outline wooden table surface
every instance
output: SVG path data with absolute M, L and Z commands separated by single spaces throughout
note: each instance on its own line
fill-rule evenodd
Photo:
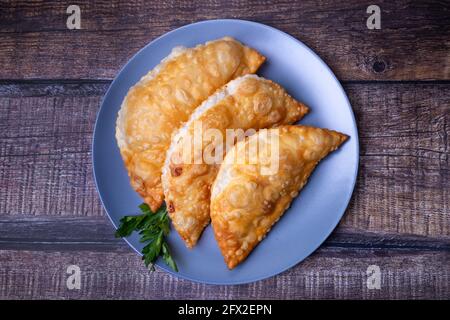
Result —
M 72 2 L 22 1 L 1 1 L 0 8 L 0 299 L 65 299 L 70 298 L 176 299 L 259 298 L 263 299 L 334 298 L 378 299 L 383 298 L 450 298 L 450 171 L 449 159 L 450 107 L 450 3 L 446 1 L 372 1 L 346 0 L 324 1 L 215 0 L 211 1 L 76 1 L 81 9 L 81 30 L 68 30 L 66 9 Z M 170 30 L 197 21 L 215 18 L 238 18 L 265 23 L 293 35 L 320 55 L 340 79 L 350 99 L 357 119 L 360 137 L 360 168 L 356 188 L 344 218 L 331 236 L 315 253 L 292 269 L 272 278 L 246 285 L 230 286 L 205 285 L 179 279 L 161 271 L 149 274 L 138 256 L 120 239 L 113 238 L 114 230 L 102 207 L 94 185 L 91 158 L 91 146 L 94 123 L 101 99 L 120 68 L 144 45 Z M 370 30 L 366 27 L 367 7 L 376 3 L 381 9 L 381 30 Z M 66 285 L 68 265 L 78 265 L 81 270 L 81 290 L 69 290 Z M 379 266 L 381 274 L 380 289 L 369 289 L 367 269 L 371 264 Z

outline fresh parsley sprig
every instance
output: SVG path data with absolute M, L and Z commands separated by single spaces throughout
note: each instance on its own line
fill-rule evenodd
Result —
M 177 266 L 170 253 L 168 245 L 165 238 L 170 232 L 170 224 L 168 214 L 165 206 L 163 206 L 154 213 L 153 213 L 148 205 L 144 203 L 139 206 L 142 213 L 141 215 L 131 216 L 124 216 L 120 221 L 120 225 L 115 234 L 118 237 L 127 237 L 134 231 L 138 231 L 141 237 L 139 242 L 146 243 L 142 251 L 144 263 L 151 271 L 155 271 L 154 264 L 158 256 L 162 256 L 164 262 L 175 271 L 178 272 Z

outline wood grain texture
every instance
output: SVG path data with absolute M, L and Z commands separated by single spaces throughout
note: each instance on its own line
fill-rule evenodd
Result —
M 432 236 L 450 236 L 450 217 L 449 202 L 450 178 L 448 153 L 449 147 L 449 109 L 450 84 L 409 83 L 403 84 L 380 83 L 376 84 L 351 83 L 345 85 L 358 120 L 360 137 L 360 171 L 354 195 L 341 226 L 367 231 Z M 9 187 L 0 189 L 0 211 L 1 215 L 24 216 L 98 216 L 103 215 L 91 172 L 91 140 L 96 113 L 106 84 L 45 84 L 24 83 L 0 85 L 0 103 L 7 111 L 0 114 L 0 180 Z
M 377 1 L 381 9 L 381 30 L 370 30 L 365 26 L 368 15 L 365 9 L 374 2 L 369 0 L 309 1 L 261 1 L 257 0 L 219 1 L 146 1 L 139 0 L 127 1 L 77 1 L 81 9 L 81 30 L 67 30 L 66 25 L 66 2 L 39 1 L 7 1 L 2 3 L 2 18 L 0 22 L 0 79 L 111 79 L 128 59 L 147 43 L 170 30 L 195 21 L 220 18 L 240 18 L 265 23 L 288 33 L 299 39 L 316 51 L 331 67 L 341 80 L 450 80 L 450 6 L 448 1 L 386 1 Z
M 64 96 L 46 97 L 10 98 L 0 98 L 0 105 L 7 110 L 0 114 L 0 172 L 2 184 L 9 186 L 0 190 L 0 214 L 21 214 L 25 213 L 35 215 L 43 214 L 56 215 L 103 215 L 92 176 L 91 157 L 91 141 L 96 114 L 101 96 Z
M 200 284 L 176 278 L 162 271 L 150 273 L 146 270 L 138 256 L 132 252 L 104 252 L 82 251 L 58 252 L 0 250 L 0 297 L 7 299 L 43 299 L 215 299 L 297 299 L 315 299 L 319 298 L 334 299 L 387 299 L 446 299 L 450 298 L 450 269 L 441 267 L 450 264 L 450 255 L 445 252 L 431 252 L 416 250 L 371 249 L 362 250 L 335 248 L 322 248 L 297 266 L 278 276 L 246 285 L 230 286 L 215 286 Z M 66 286 L 67 276 L 66 272 L 68 265 L 77 264 L 81 270 L 81 290 L 68 290 Z M 367 288 L 367 269 L 369 265 L 379 265 L 381 273 L 381 290 Z
M 450 104 L 450 3 L 446 1 L 378 1 L 381 11 L 381 30 L 368 30 L 366 8 L 374 2 L 368 0 L 272 1 L 245 0 L 227 1 L 117 1 L 80 1 L 82 30 L 67 30 L 66 23 L 68 3 L 60 1 L 20 1 L 0 1 L 0 227 L 0 299 L 243 299 L 247 298 L 266 299 L 336 298 L 349 299 L 450 299 L 450 166 L 449 162 Z M 247 285 L 231 286 L 210 286 L 179 279 L 161 271 L 150 273 L 145 269 L 139 257 L 123 240 L 114 238 L 114 231 L 101 206 L 92 177 L 91 148 L 94 123 L 100 102 L 113 78 L 130 57 L 151 40 L 173 29 L 192 22 L 217 18 L 239 18 L 265 23 L 293 35 L 316 51 L 343 81 L 357 119 L 360 138 L 360 167 L 356 188 L 348 209 L 339 226 L 315 253 L 297 266 L 277 276 Z M 80 265 L 82 273 L 82 290 L 68 290 L 66 268 L 72 264 Z M 381 290 L 369 290 L 366 286 L 368 265 L 378 265 L 381 270 Z
M 450 184 L 449 140 L 450 128 L 450 86 L 446 84 L 398 84 L 385 83 L 366 85 L 346 85 L 353 108 L 356 114 L 360 139 L 360 166 L 356 189 L 348 211 L 341 224 L 372 231 L 396 232 L 420 235 L 450 235 L 450 200 L 449 196 Z

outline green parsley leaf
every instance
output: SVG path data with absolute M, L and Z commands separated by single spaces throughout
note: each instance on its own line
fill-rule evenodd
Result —
M 153 213 L 148 205 L 144 203 L 139 206 L 142 213 L 141 215 L 131 216 L 124 216 L 120 221 L 120 225 L 115 234 L 116 237 L 127 237 L 134 231 L 139 232 L 140 238 L 140 243 L 147 243 L 142 250 L 144 264 L 152 271 L 155 271 L 154 264 L 158 257 L 162 255 L 163 261 L 176 272 L 178 272 L 177 266 L 170 253 L 168 245 L 165 238 L 170 232 L 170 223 L 166 208 L 164 205 L 154 213 Z
M 170 253 L 168 246 L 166 242 L 165 241 L 162 245 L 162 249 L 163 257 L 164 262 L 175 271 L 178 272 L 178 270 L 177 266 Z

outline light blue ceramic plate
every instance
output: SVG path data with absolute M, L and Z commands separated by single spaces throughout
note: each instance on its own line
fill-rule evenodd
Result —
M 179 45 L 190 47 L 228 35 L 256 49 L 268 58 L 258 74 L 281 84 L 294 97 L 310 106 L 310 112 L 300 123 L 337 130 L 350 136 L 349 140 L 338 150 L 321 162 L 313 173 L 308 183 L 289 209 L 267 236 L 241 265 L 230 272 L 226 267 L 210 227 L 205 230 L 197 246 L 192 250 L 187 249 L 176 232 L 171 232 L 168 241 L 180 271 L 174 274 L 161 260 L 157 263 L 159 267 L 176 276 L 195 281 L 214 284 L 238 284 L 252 282 L 273 276 L 299 263 L 319 247 L 337 225 L 349 202 L 356 180 L 358 165 L 358 135 L 355 120 L 350 103 L 341 85 L 327 65 L 312 51 L 298 40 L 274 28 L 258 23 L 239 20 L 213 20 L 191 24 L 172 31 L 151 42 L 134 56 L 121 70 L 105 95 L 96 123 L 93 142 L 93 162 L 96 184 L 105 209 L 115 227 L 123 215 L 138 213 L 138 206 L 142 201 L 131 187 L 115 139 L 115 121 L 122 101 L 131 86 L 169 54 L 172 48 Z M 142 247 L 135 233 L 126 240 L 138 253 Z

